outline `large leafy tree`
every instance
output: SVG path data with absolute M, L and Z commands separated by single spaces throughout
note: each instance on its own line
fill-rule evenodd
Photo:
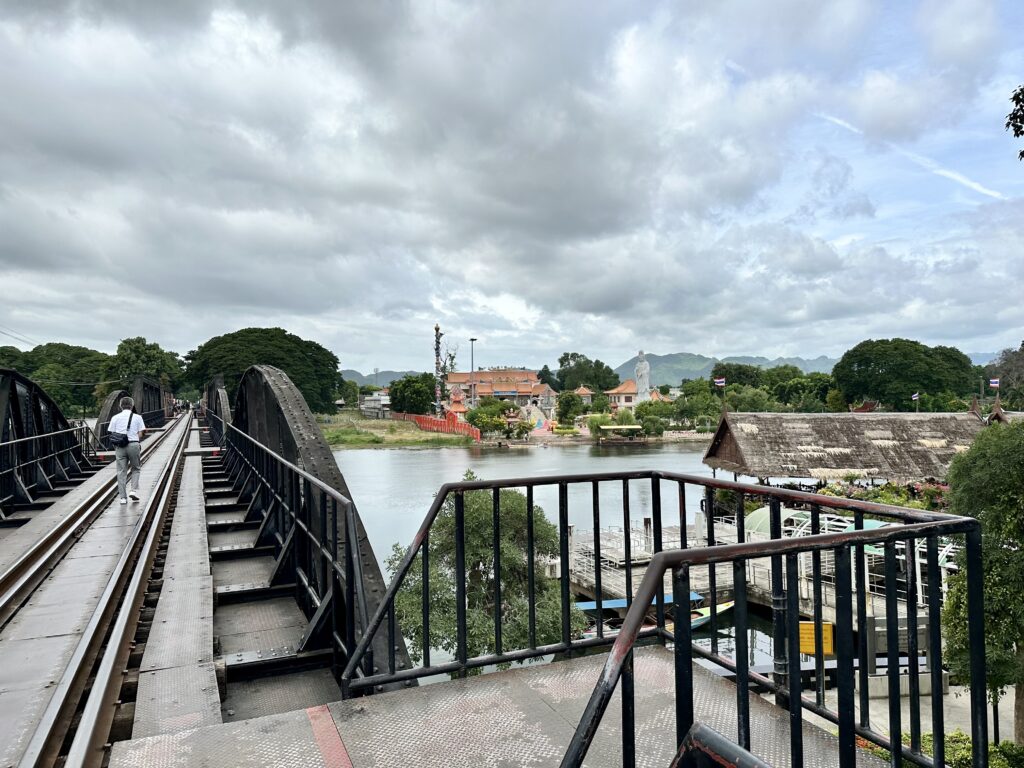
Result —
M 982 523 L 986 673 L 990 694 L 997 700 L 1010 685 L 1015 688 L 1014 741 L 1024 745 L 1024 600 L 1024 558 L 1020 555 L 1024 546 L 1024 422 L 1010 425 L 994 425 L 980 433 L 969 450 L 953 459 L 948 476 L 950 508 L 954 513 L 977 518 Z M 961 555 L 960 570 L 950 576 L 944 614 L 947 643 L 947 660 L 955 671 L 965 676 L 969 671 L 971 650 L 967 633 L 966 576 Z
M 1000 391 L 1002 398 L 1010 408 L 1024 408 L 1024 342 L 1022 342 L 1019 349 L 1008 348 L 1003 350 L 992 364 L 985 371 L 991 377 L 996 377 L 1000 379 Z
M 491 491 L 473 491 L 464 494 L 467 642 L 468 657 L 495 652 L 493 621 L 496 596 L 493 545 L 493 499 Z M 501 607 L 503 646 L 505 651 L 528 648 L 527 527 L 528 511 L 525 496 L 512 488 L 499 491 L 500 511 Z M 430 532 L 430 614 L 431 644 L 454 655 L 457 648 L 455 585 L 456 564 L 454 496 L 448 496 Z M 536 576 L 534 602 L 536 613 L 537 642 L 542 645 L 558 642 L 561 637 L 560 593 L 558 580 L 545 578 L 543 564 L 558 556 L 559 544 L 557 527 L 546 518 L 542 509 L 535 505 L 532 513 L 534 532 Z M 410 656 L 418 662 L 423 654 L 421 561 L 418 555 L 396 596 L 396 617 L 409 644 Z M 396 543 L 386 564 L 389 572 L 394 574 L 405 554 L 405 549 Z M 574 608 L 570 614 L 572 632 L 577 633 L 587 624 L 583 613 Z M 470 472 L 466 472 L 465 480 L 478 479 Z
M 61 343 L 48 343 L 37 346 L 28 352 L 21 352 L 12 347 L 0 348 L 0 357 L 7 359 L 0 361 L 0 367 L 11 367 L 40 384 L 47 393 L 59 405 L 66 416 L 78 416 L 96 412 L 96 398 L 93 391 L 107 376 L 106 368 L 111 356 L 89 348 Z
M 550 370 L 549 366 L 545 364 L 539 372 L 538 377 L 539 381 L 550 386 L 555 390 L 558 391 L 559 385 L 556 375 Z
M 390 406 L 392 411 L 401 413 L 418 414 L 428 414 L 433 412 L 434 408 L 435 386 L 434 376 L 428 373 L 409 374 L 391 383 L 389 387 Z
M 217 374 L 223 374 L 229 397 L 233 398 L 242 374 L 252 365 L 261 364 L 272 365 L 284 371 L 303 394 L 310 409 L 315 412 L 330 413 L 334 411 L 334 401 L 342 380 L 338 370 L 338 359 L 332 352 L 315 342 L 303 339 L 280 328 L 248 328 L 212 338 L 187 355 L 186 380 L 200 390 Z
M 620 382 L 619 377 L 612 368 L 598 359 L 592 360 L 583 354 L 574 352 L 565 352 L 558 358 L 559 368 L 557 375 L 558 383 L 557 389 L 562 391 L 575 389 L 581 385 L 586 386 L 595 392 L 599 392 L 616 387 Z
M 559 394 L 556 405 L 556 418 L 560 425 L 572 425 L 574 418 L 587 412 L 587 406 L 580 396 L 571 391 L 564 391 Z
M 913 340 L 895 338 L 863 341 L 845 353 L 833 369 L 833 376 L 847 402 L 855 402 L 866 399 L 876 400 L 896 410 L 912 410 L 914 406 L 911 396 L 916 392 L 923 394 L 936 394 L 946 392 L 961 395 L 971 392 L 975 383 L 972 364 L 967 356 L 955 348 L 944 346 L 930 347 Z
M 109 378 L 118 380 L 127 387 L 138 375 L 146 376 L 160 381 L 171 388 L 175 388 L 181 380 L 183 372 L 183 362 L 176 353 L 164 349 L 157 343 L 148 341 L 143 337 L 125 338 L 119 343 L 115 354 L 106 364 L 106 373 Z
M 727 383 L 755 387 L 762 386 L 765 382 L 765 370 L 755 365 L 737 363 L 717 362 L 711 372 L 712 378 L 724 377 Z M 783 368 L 791 367 L 798 372 L 800 371 L 795 366 L 779 366 Z

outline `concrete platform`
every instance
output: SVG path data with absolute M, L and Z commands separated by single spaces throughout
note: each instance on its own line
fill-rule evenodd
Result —
M 558 766 L 607 656 L 599 655 L 398 691 L 280 714 L 115 744 L 110 764 L 112 768 L 201 765 L 233 766 L 298 765 L 364 768 L 462 766 Z M 674 754 L 673 656 L 669 650 L 656 646 L 636 651 L 637 765 L 664 767 Z M 789 763 L 788 713 L 755 696 L 750 702 L 753 752 L 771 764 L 781 766 Z M 735 686 L 695 665 L 696 717 L 730 738 L 735 738 Z M 616 695 L 606 714 L 585 765 L 620 766 L 620 706 Z M 805 766 L 831 767 L 837 763 L 838 740 L 831 733 L 804 721 Z M 858 766 L 881 766 L 885 763 L 864 752 L 858 754 Z

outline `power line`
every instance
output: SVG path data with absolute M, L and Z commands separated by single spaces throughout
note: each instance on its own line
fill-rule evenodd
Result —
M 10 332 L 3 330 L 4 326 L 0 326 L 0 334 L 2 334 L 23 343 L 32 345 L 36 346 L 35 342 L 15 332 Z

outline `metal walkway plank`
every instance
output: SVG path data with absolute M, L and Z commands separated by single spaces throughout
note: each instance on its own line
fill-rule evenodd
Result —
M 336 728 L 316 731 L 312 723 L 318 707 L 114 745 L 111 768 L 137 766 L 305 764 L 368 768 L 503 765 L 558 766 L 607 657 L 601 654 L 333 703 L 327 706 Z M 637 722 L 637 766 L 666 766 L 674 754 L 674 681 L 672 652 L 657 646 L 635 650 Z M 788 712 L 754 695 L 750 702 L 753 751 L 772 765 L 789 765 Z M 696 717 L 730 738 L 735 738 L 735 686 L 695 664 Z M 602 768 L 621 765 L 620 710 L 618 693 L 610 704 L 584 765 Z M 837 738 L 805 720 L 804 729 L 805 766 L 831 766 L 837 763 Z M 882 768 L 883 761 L 861 750 L 856 761 L 866 768 Z M 327 762 L 323 746 L 328 746 L 348 762 Z
M 191 728 L 222 723 L 221 706 L 215 668 L 212 662 L 187 666 L 140 672 L 139 677 L 132 737 L 139 738 L 166 733 L 174 733 Z

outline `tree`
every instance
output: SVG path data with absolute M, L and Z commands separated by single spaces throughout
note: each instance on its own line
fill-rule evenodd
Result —
M 843 396 L 842 391 L 837 388 L 833 388 L 828 391 L 825 402 L 826 407 L 829 412 L 846 412 L 848 409 L 848 404 Z
M 1014 137 L 1019 138 L 1024 137 L 1024 85 L 1019 85 L 1010 98 L 1013 108 L 1007 116 L 1006 129 L 1012 131 Z M 1024 150 L 1019 151 L 1019 160 L 1024 161 Z
M 178 383 L 182 376 L 183 362 L 176 353 L 165 350 L 154 342 L 149 342 L 143 337 L 125 338 L 119 343 L 115 355 L 108 361 L 105 372 L 110 378 L 118 380 L 129 389 L 135 378 L 141 375 L 160 381 L 161 376 L 167 376 L 171 389 Z
M 658 386 L 658 390 L 660 394 L 664 396 L 668 396 L 671 390 L 671 386 L 667 384 L 663 384 Z
M 538 379 L 541 383 L 546 384 L 556 391 L 560 390 L 556 375 L 550 370 L 549 366 L 545 364 L 539 372 L 538 375 Z
M 848 403 L 867 399 L 876 400 L 895 410 L 913 410 L 914 406 L 911 396 L 916 392 L 933 394 L 948 391 L 961 395 L 972 391 L 974 384 L 971 362 L 968 357 L 955 348 L 942 346 L 930 347 L 913 340 L 896 338 L 863 341 L 845 353 L 833 369 L 833 377 Z
M 0 368 L 19 370 L 19 363 L 23 354 L 21 350 L 13 346 L 0 346 Z
M 592 395 L 591 399 L 590 412 L 601 413 L 606 413 L 610 411 L 610 402 L 609 397 L 602 392 L 599 392 Z
M 359 385 L 354 381 L 346 380 L 342 380 L 339 393 L 341 397 L 345 402 L 345 407 L 353 407 L 358 405 L 359 401 Z
M 778 402 L 772 398 L 768 392 L 758 387 L 747 385 L 735 385 L 731 384 L 726 387 L 724 395 L 726 406 L 730 411 L 741 412 L 774 412 L 783 410 Z
M 571 425 L 575 417 L 586 412 L 586 405 L 580 396 L 571 391 L 563 391 L 558 396 L 556 403 L 556 419 L 560 424 L 567 425 Z
M 502 432 L 509 436 L 514 428 L 514 419 L 519 415 L 519 407 L 514 403 L 508 400 L 499 400 L 492 397 L 485 397 L 480 399 L 477 407 L 469 411 L 466 416 L 467 422 L 484 432 Z
M 105 378 L 106 365 L 111 358 L 106 354 L 84 347 L 58 343 L 46 343 L 20 354 L 17 365 L 19 371 L 35 381 L 57 402 L 66 416 L 81 415 L 88 413 L 96 413 L 98 404 L 93 392 Z
M 1024 602 L 1019 598 L 1024 591 L 1024 559 L 1019 555 L 1024 543 L 1024 422 L 1010 425 L 994 425 L 979 433 L 970 449 L 954 458 L 948 474 L 950 509 L 953 513 L 977 518 L 982 526 L 986 672 L 990 694 L 996 701 L 1009 685 L 1015 687 L 1014 741 L 1024 745 Z M 947 642 L 947 659 L 954 671 L 967 676 L 970 664 L 971 650 L 967 634 L 966 575 L 964 568 L 964 553 L 960 553 L 959 570 L 949 575 L 949 589 L 943 613 Z
M 781 365 L 761 370 L 761 385 L 770 391 L 777 384 L 795 379 L 805 379 L 803 371 L 798 367 L 793 365 Z
M 644 419 L 652 417 L 658 418 L 664 421 L 671 421 L 677 416 L 676 404 L 664 401 L 645 401 L 636 405 L 634 409 L 634 414 L 639 421 L 643 424 Z
M 493 539 L 493 499 L 491 491 L 471 491 L 464 494 L 466 614 L 468 657 L 495 652 L 493 625 L 495 590 Z M 503 648 L 507 650 L 528 648 L 528 621 L 530 598 L 527 578 L 527 507 L 525 495 L 515 489 L 501 489 L 499 493 L 501 520 L 499 545 L 501 566 L 501 608 Z M 430 531 L 430 636 L 432 645 L 454 655 L 457 649 L 455 517 L 454 495 L 448 495 Z M 556 526 L 547 519 L 541 507 L 534 505 L 532 516 L 534 533 L 535 591 L 536 631 L 538 644 L 556 643 L 561 639 L 560 589 L 558 580 L 544 577 L 544 564 L 558 556 L 559 538 Z M 422 559 L 418 554 L 396 595 L 396 617 L 409 644 L 410 655 L 416 663 L 422 658 L 424 643 L 422 621 Z M 397 543 L 387 561 L 388 571 L 394 575 L 406 552 Z M 570 611 L 571 632 L 578 634 L 586 626 L 586 618 L 578 608 Z M 477 480 L 472 472 L 466 472 L 464 480 Z
M 558 358 L 559 368 L 557 376 L 560 391 L 572 390 L 582 385 L 586 386 L 597 393 L 614 388 L 620 383 L 619 376 L 607 365 L 601 361 L 596 359 L 592 361 L 585 355 L 573 352 L 565 352 Z
M 1000 397 L 1010 408 L 1024 408 L 1024 340 L 1019 349 L 1008 348 L 1003 350 L 992 364 L 985 369 L 985 374 L 990 378 L 1000 378 Z
M 435 385 L 434 376 L 428 373 L 408 374 L 397 380 L 391 382 L 389 389 L 390 407 L 393 412 L 416 414 L 428 414 L 433 412 L 435 403 Z
M 260 364 L 272 365 L 284 371 L 302 393 L 312 412 L 333 413 L 335 396 L 338 385 L 338 357 L 316 342 L 303 339 L 280 328 L 247 328 L 235 332 L 212 338 L 187 355 L 186 381 L 201 391 L 216 374 L 223 374 L 228 396 L 233 399 L 242 375 L 250 366 Z
M 759 387 L 764 383 L 764 370 L 754 365 L 735 363 L 717 362 L 711 372 L 711 378 L 725 378 L 727 384 L 735 384 Z

